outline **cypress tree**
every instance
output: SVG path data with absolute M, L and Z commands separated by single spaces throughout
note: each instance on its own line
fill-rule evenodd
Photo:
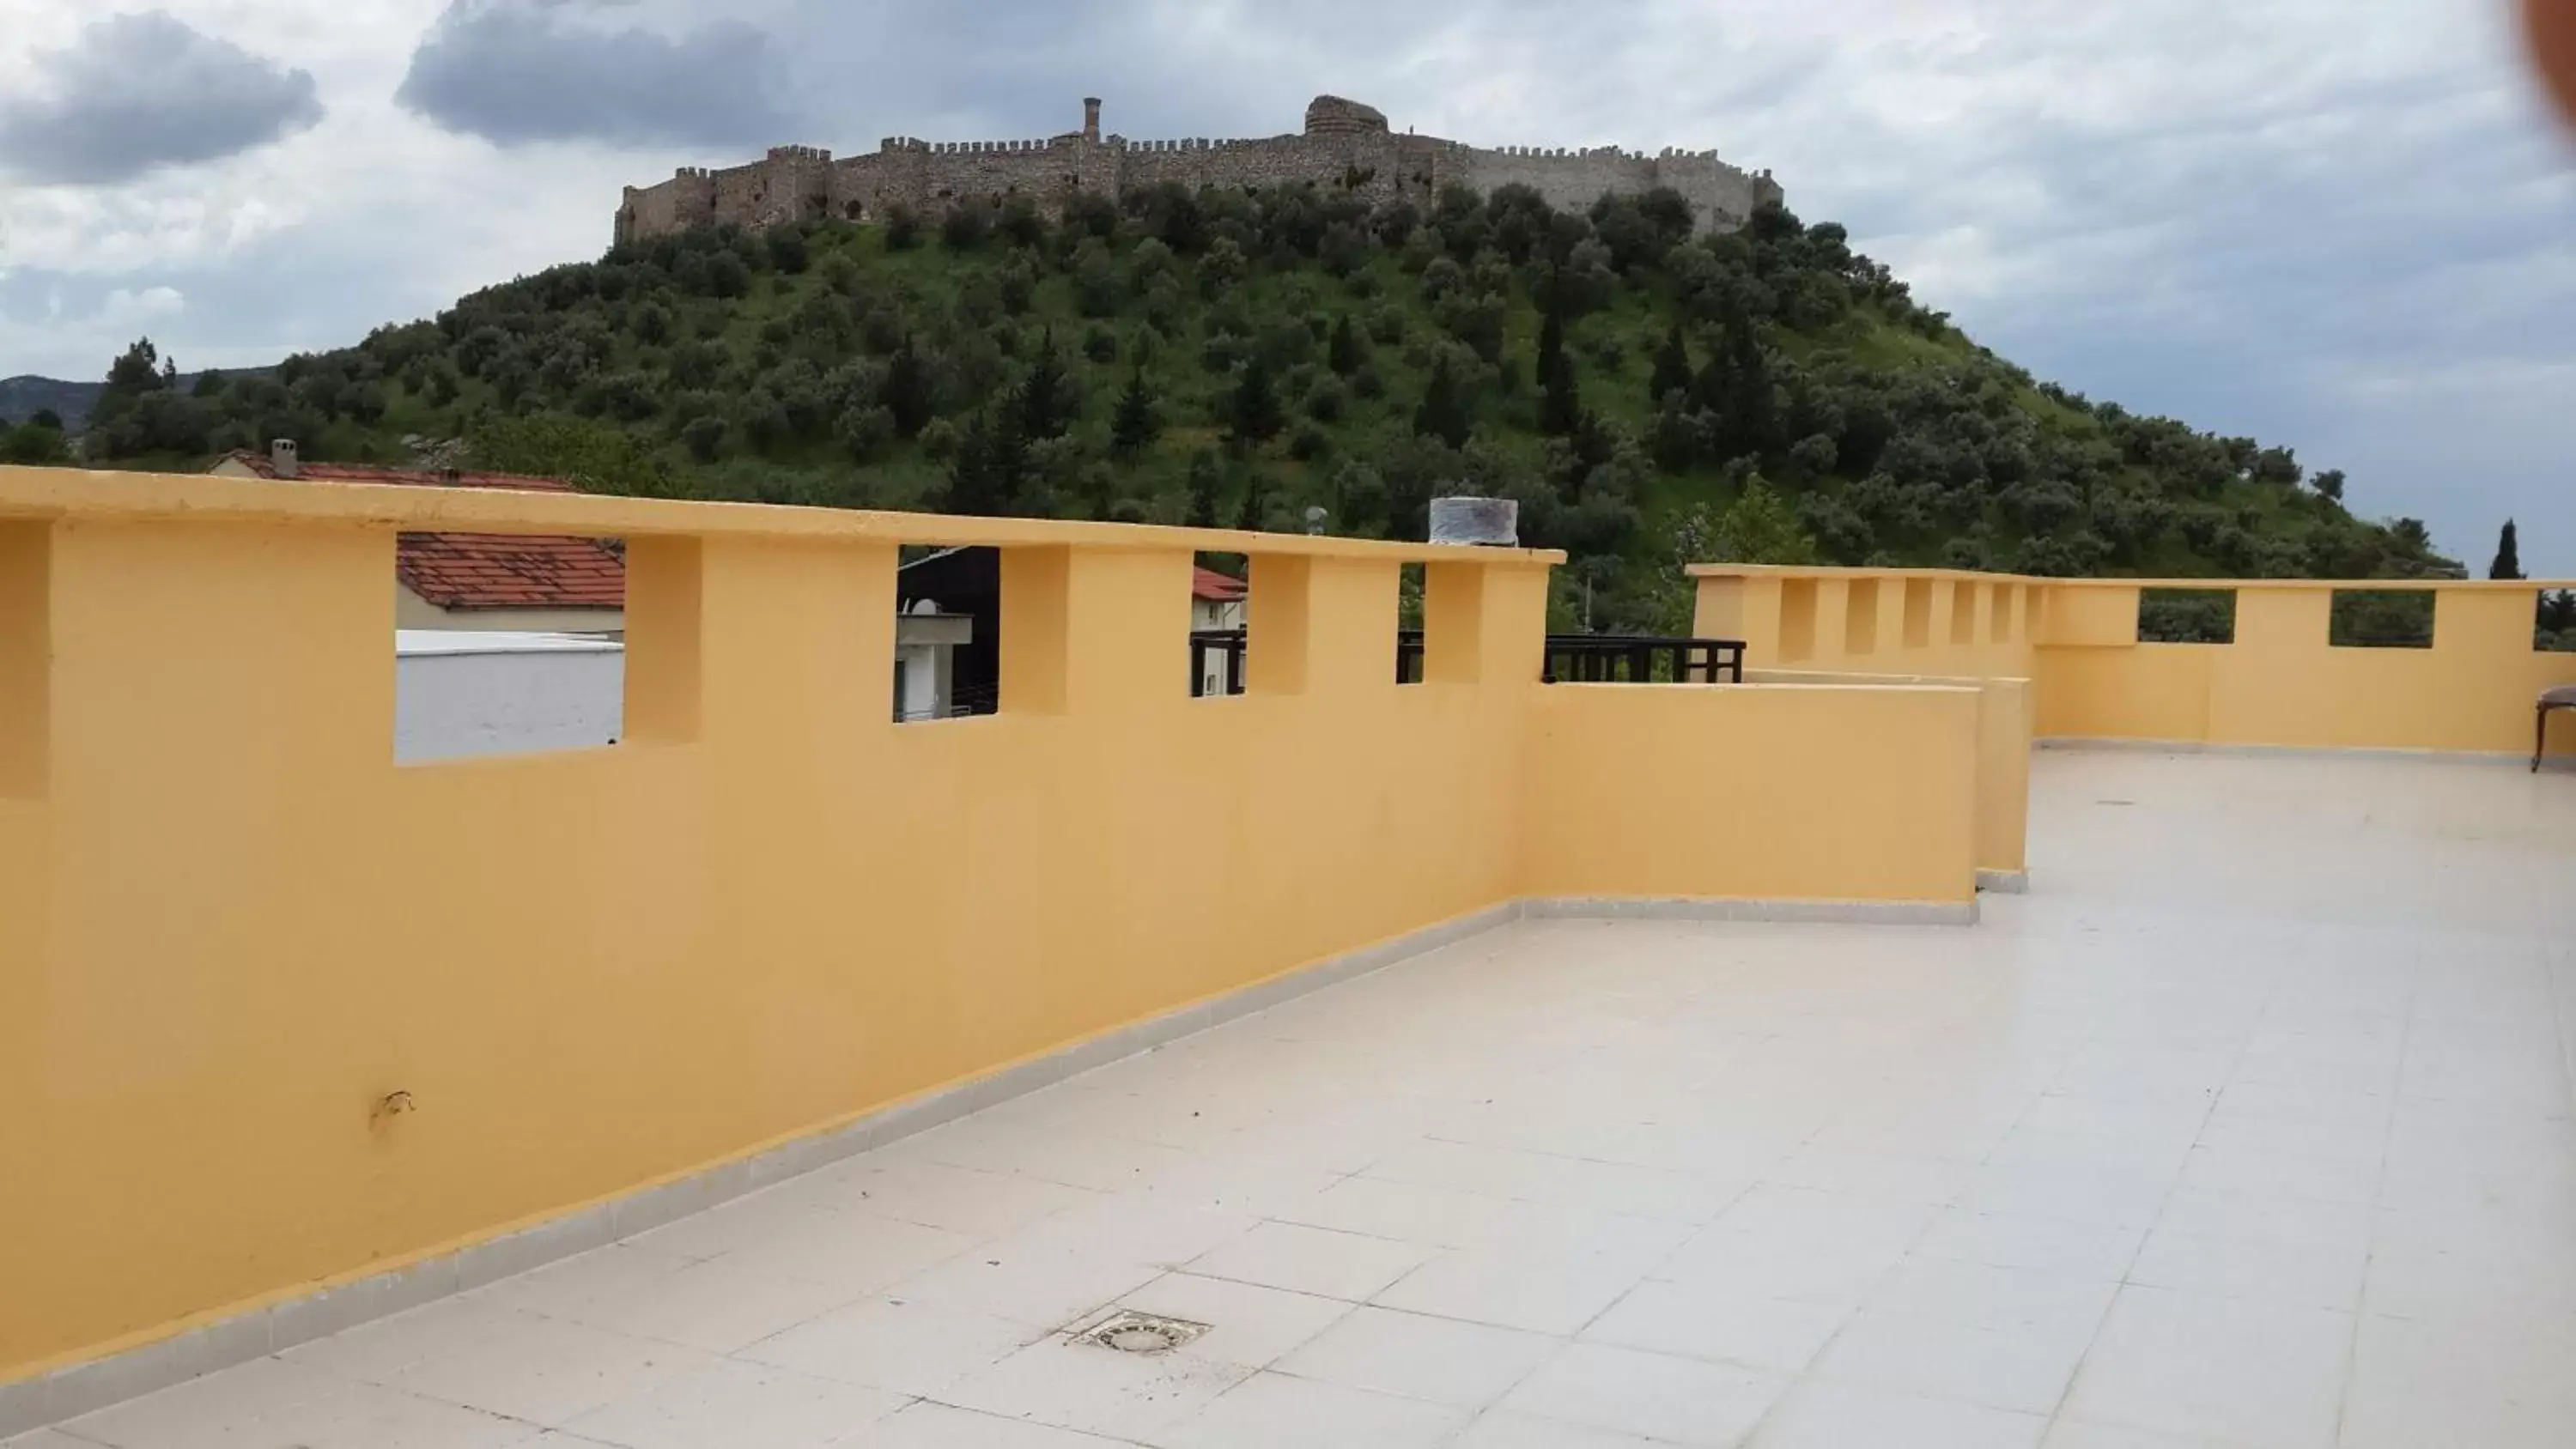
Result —
M 1023 439 L 1043 439 L 1061 436 L 1070 422 L 1070 398 L 1066 371 L 1054 347 L 1051 327 L 1044 333 L 1039 353 L 1017 391 L 1018 432 Z
M 916 348 L 913 338 L 908 332 L 891 358 L 881 389 L 879 400 L 893 416 L 898 434 L 908 438 L 917 436 L 933 415 L 935 405 L 928 371 Z
M 1267 365 L 1256 352 L 1245 362 L 1229 406 L 1230 437 L 1240 445 L 1257 445 L 1277 436 L 1286 426 L 1285 414 Z
M 1155 410 L 1153 396 L 1147 387 L 1143 369 L 1140 363 L 1134 370 L 1120 398 L 1112 419 L 1111 438 L 1113 450 L 1121 456 L 1132 458 L 1152 445 L 1160 432 L 1160 423 Z
M 1366 359 L 1365 349 L 1351 315 L 1345 311 L 1337 320 L 1328 345 L 1328 364 L 1337 375 L 1348 377 L 1355 373 Z
M 1422 399 L 1415 412 L 1413 427 L 1415 434 L 1436 437 L 1454 447 L 1463 447 L 1472 432 L 1472 420 L 1450 369 L 1445 352 L 1436 360 Z
M 2488 577 L 2492 580 L 2522 580 L 2525 576 L 2519 563 L 2517 528 L 2513 520 L 2509 519 L 2503 524 L 2496 553 Z
M 1660 409 L 1666 396 L 1675 391 L 1688 392 L 1692 386 L 1693 378 L 1687 345 L 1681 325 L 1676 321 L 1654 361 L 1649 387 L 1651 404 Z
M 1574 367 L 1566 349 L 1561 310 L 1551 305 L 1543 321 L 1536 362 L 1537 379 L 1541 389 L 1537 418 L 1540 433 L 1550 436 L 1570 436 L 1580 425 L 1583 413 Z

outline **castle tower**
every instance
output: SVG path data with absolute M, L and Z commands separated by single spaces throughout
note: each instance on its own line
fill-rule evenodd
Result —
M 1082 132 L 1083 140 L 1097 144 L 1101 138 L 1101 117 L 1102 99 L 1097 97 L 1085 97 L 1084 102 L 1084 123 Z

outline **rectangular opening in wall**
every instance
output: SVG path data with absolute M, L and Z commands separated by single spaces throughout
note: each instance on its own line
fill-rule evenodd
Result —
M 1905 581 L 1902 616 L 1903 644 L 1906 649 L 1919 649 L 1928 647 L 1931 641 L 1931 623 L 1934 581 L 1926 579 L 1914 579 Z
M 1951 620 L 1950 639 L 1953 645 L 1962 646 L 1974 644 L 1979 585 L 1966 582 L 1954 582 L 1951 586 L 1953 607 Z
M 2341 648 L 2430 649 L 2433 643 L 2436 594 L 2426 590 L 2336 590 L 2331 601 L 2329 644 Z
M 1850 580 L 1846 585 L 1845 651 L 1856 656 L 1876 652 L 1879 607 L 1879 582 L 1873 579 Z
M 626 734 L 627 545 L 624 539 L 576 535 L 404 533 L 397 538 L 395 561 L 395 759 L 404 763 L 585 750 L 616 745 Z
M 2140 592 L 2136 638 L 2143 643 L 2206 644 L 2234 644 L 2237 595 L 2232 589 L 2147 589 Z
M 1192 698 L 1224 698 L 1245 693 L 1248 661 L 1249 568 L 1244 556 L 1200 551 L 1193 558 L 1190 623 L 1188 638 Z
M 1991 596 L 1991 641 L 1998 644 L 2010 642 L 2014 638 L 2019 589 L 2005 586 L 1994 586 Z
M 1420 684 L 1425 679 L 1425 614 L 1426 564 L 1416 561 L 1400 565 L 1396 627 L 1396 680 L 1399 685 Z
M 2576 590 L 2539 591 L 2535 616 L 2534 649 L 2541 652 L 2576 653 Z
M 1779 638 L 1783 663 L 1803 661 L 1814 657 L 1816 639 L 1817 585 L 1813 579 L 1791 579 L 1783 582 L 1781 592 Z
M 899 724 L 918 724 L 995 714 L 1000 707 L 1001 551 L 988 547 L 905 547 L 898 557 L 891 717 Z
M 40 521 L 0 522 L 0 798 L 34 799 L 44 794 L 48 772 L 50 664 L 50 526 Z

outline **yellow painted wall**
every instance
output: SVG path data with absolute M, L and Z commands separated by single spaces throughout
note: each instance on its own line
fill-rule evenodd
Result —
M 1752 685 L 1716 690 L 1610 685 L 1558 687 L 1537 700 L 1521 889 L 1529 895 L 1639 898 L 1876 899 L 1965 902 L 1975 897 L 1978 692 L 1969 687 Z M 1786 761 L 1830 763 L 1831 768 L 1774 768 Z
M 1746 640 L 1749 666 L 1872 678 L 1897 674 L 2029 678 L 2041 737 L 2143 740 L 2232 745 L 2528 753 L 2533 745 L 2534 703 L 2542 689 L 2576 682 L 2576 655 L 2537 652 L 2531 647 L 2536 592 L 2576 586 L 2566 581 L 2401 583 L 2395 582 L 2047 580 L 1928 571 L 1697 566 L 1699 632 Z M 2430 649 L 2337 648 L 2328 640 L 2333 593 L 2343 587 L 2430 589 L 2436 599 L 2435 637 Z M 2140 591 L 2155 587 L 2230 588 L 2237 593 L 2237 637 L 2228 645 L 2143 644 L 2135 637 Z M 1844 617 L 1852 597 L 1886 600 L 1929 583 L 1936 610 L 1929 647 L 1889 633 L 1883 615 L 1876 631 L 1853 629 Z M 2554 722 L 2549 752 L 2576 756 L 2576 717 Z M 1772 601 L 1812 598 L 1818 627 L 1811 634 L 1788 626 L 1797 611 Z
M 1962 900 L 1968 889 L 1977 695 L 1949 690 L 1539 687 L 1548 555 L 1272 536 L 565 497 L 0 469 L 0 1266 L 0 1380 L 329 1282 L 394 1266 L 730 1158 L 1172 1008 L 1528 893 Z M 629 559 L 627 742 L 603 750 L 398 767 L 393 763 L 392 540 L 400 528 L 620 535 Z M 1003 713 L 900 727 L 887 719 L 897 541 L 1004 547 Z M 1254 554 L 1250 694 L 1190 700 L 1182 640 L 1193 548 Z M 1397 563 L 1427 558 L 1425 684 L 1393 683 Z M 401 1089 L 418 1110 L 378 1121 L 371 1106 Z
M 1971 689 L 1978 692 L 1975 828 L 1975 865 L 1979 870 L 2016 874 L 2026 871 L 2030 757 L 2034 734 L 2034 708 L 2028 681 L 2008 678 L 1947 678 L 1928 676 L 1837 674 L 1822 672 L 1747 670 L 1748 683 L 1825 685 L 1835 683 L 1895 686 L 1930 686 Z

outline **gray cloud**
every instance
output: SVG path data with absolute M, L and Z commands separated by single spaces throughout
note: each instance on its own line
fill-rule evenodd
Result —
M 611 28 L 585 21 L 577 4 L 454 0 L 413 52 L 397 101 L 443 128 L 505 145 L 586 139 L 620 145 L 749 145 L 784 139 L 792 124 L 782 100 L 785 67 L 768 34 L 741 21 L 719 21 L 669 35 L 634 26 Z
M 310 71 L 282 67 L 222 38 L 203 34 L 163 11 L 111 16 L 88 24 L 70 45 L 33 56 L 37 85 L 0 100 L 0 167 L 30 181 L 83 184 L 122 183 L 157 168 L 215 160 L 312 128 L 324 115 Z

